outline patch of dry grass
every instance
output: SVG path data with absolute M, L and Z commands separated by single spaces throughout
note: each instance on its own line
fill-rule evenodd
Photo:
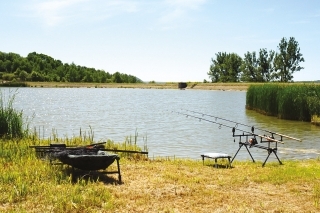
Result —
M 318 204 L 319 200 L 320 172 L 319 160 L 310 160 L 306 162 L 289 162 L 284 165 L 270 164 L 266 167 L 262 168 L 260 163 L 236 162 L 232 169 L 216 168 L 209 164 L 204 165 L 199 161 L 177 160 L 175 161 L 153 161 L 134 163 L 127 163 L 122 165 L 124 184 L 116 186 L 106 185 L 114 197 L 114 205 L 116 212 L 316 212 L 320 210 Z M 296 172 L 291 173 L 291 170 Z
M 61 165 L 51 165 L 46 161 L 36 158 L 34 151 L 27 146 L 31 141 L 27 139 L 23 141 L 15 141 L 9 142 L 1 141 L 0 158 L 0 212 L 178 212 L 315 212 L 319 212 L 320 188 L 320 159 L 297 161 L 283 161 L 284 165 L 280 165 L 276 162 L 269 162 L 265 167 L 261 167 L 261 162 L 235 161 L 232 168 L 225 168 L 226 161 L 219 161 L 221 167 L 215 168 L 213 160 L 205 160 L 204 166 L 199 155 L 199 160 L 179 159 L 171 159 L 135 160 L 122 157 L 120 161 L 122 181 L 119 185 L 117 174 L 109 174 L 109 175 L 90 173 L 77 170 L 73 171 L 69 167 Z M 115 162 L 107 169 L 113 171 L 117 168 Z

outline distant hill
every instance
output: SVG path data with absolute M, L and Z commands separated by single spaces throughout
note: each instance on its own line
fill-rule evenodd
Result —
M 94 68 L 89 68 L 84 66 L 80 66 L 73 63 L 68 64 L 44 54 L 39 54 L 35 52 L 29 53 L 27 57 L 22 57 L 18 54 L 14 53 L 5 53 L 0 51 L 0 78 L 4 81 L 20 81 L 55 82 L 82 82 L 105 83 L 140 83 L 143 81 L 135 76 L 116 72 L 112 74 L 103 70 L 97 70 Z

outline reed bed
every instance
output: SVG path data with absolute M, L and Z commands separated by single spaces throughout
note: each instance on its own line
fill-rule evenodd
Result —
M 283 161 L 284 165 L 280 165 L 276 162 L 271 162 L 265 167 L 261 167 L 261 162 L 254 163 L 247 161 L 235 161 L 231 169 L 224 168 L 226 161 L 219 161 L 219 167 L 215 169 L 213 160 L 204 160 L 204 166 L 199 155 L 199 160 L 183 159 L 170 159 L 156 158 L 152 160 L 132 160 L 123 156 L 120 161 L 123 184 L 117 183 L 117 175 L 102 175 L 84 172 L 77 170 L 73 171 L 65 165 L 52 165 L 47 162 L 36 157 L 34 150 L 28 147 L 34 143 L 31 137 L 17 140 L 1 140 L 0 161 L 0 212 L 7 212 L 320 212 L 320 159 L 297 161 Z M 41 144 L 47 142 L 40 140 Z
M 15 110 L 13 107 L 13 103 L 15 98 L 16 90 L 15 91 L 11 91 L 10 90 L 8 94 L 5 93 L 0 90 L 0 137 L 20 138 L 28 134 L 27 130 L 24 130 L 24 123 L 23 112 L 21 111 Z
M 246 105 L 247 109 L 252 109 L 264 114 L 278 117 L 282 119 L 288 119 L 293 120 L 306 121 L 310 122 L 312 120 L 312 116 L 320 116 L 320 85 L 314 84 L 287 84 L 267 83 L 269 84 L 255 85 L 250 85 L 247 91 L 246 98 Z

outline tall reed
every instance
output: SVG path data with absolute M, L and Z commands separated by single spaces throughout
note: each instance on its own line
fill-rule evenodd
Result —
M 252 109 L 265 114 L 280 117 L 278 118 L 286 119 L 304 121 L 311 121 L 311 116 L 320 116 L 320 86 L 315 84 L 280 84 L 268 83 L 270 84 L 256 85 L 250 85 L 247 91 L 246 98 L 246 109 Z
M 25 133 L 24 129 L 23 128 L 24 123 L 23 116 L 23 112 L 21 111 L 16 110 L 13 108 L 13 104 L 15 97 L 15 93 L 9 90 L 9 94 L 7 100 L 5 94 L 0 89 L 0 137 L 19 138 L 23 137 Z
M 246 107 L 249 109 L 253 109 L 258 111 L 264 114 L 275 116 L 278 114 L 277 99 L 278 95 L 277 97 L 278 92 L 283 88 L 278 84 L 265 84 L 261 85 L 252 85 L 248 88 L 246 96 Z

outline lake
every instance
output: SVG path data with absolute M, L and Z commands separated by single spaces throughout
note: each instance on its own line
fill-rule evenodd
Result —
M 239 137 L 232 138 L 232 127 L 237 127 L 236 134 L 240 134 L 244 131 L 250 131 L 250 126 L 255 126 L 255 133 L 263 135 L 267 132 L 259 131 L 258 128 L 280 133 L 302 139 L 302 142 L 283 138 L 285 144 L 279 144 L 278 156 L 282 159 L 297 159 L 318 158 L 320 151 L 320 128 L 307 122 L 281 120 L 274 117 L 267 116 L 245 109 L 246 92 L 242 91 L 189 90 L 167 89 L 130 89 L 108 88 L 18 88 L 13 107 L 19 110 L 23 110 L 24 115 L 30 119 L 30 126 L 40 132 L 40 137 L 46 138 L 55 133 L 61 138 L 79 136 L 81 132 L 93 130 L 95 142 L 105 141 L 109 139 L 118 142 L 123 142 L 128 137 L 138 135 L 137 143 L 142 147 L 146 143 L 149 153 L 149 157 L 172 156 L 184 158 L 201 159 L 200 155 L 206 152 L 221 152 L 234 155 L 239 147 Z M 251 153 L 256 160 L 264 161 L 267 155 L 267 150 L 251 148 Z M 237 156 L 236 160 L 246 160 L 251 158 L 244 147 Z M 16 92 L 13 88 L 3 88 L 1 93 L 6 94 Z M 219 119 L 221 118 L 237 122 L 238 125 Z M 271 155 L 269 160 L 274 161 L 275 157 Z M 240 122 L 249 126 L 241 126 Z M 207 115 L 217 116 L 211 118 Z M 199 119 L 191 116 L 203 118 Z

